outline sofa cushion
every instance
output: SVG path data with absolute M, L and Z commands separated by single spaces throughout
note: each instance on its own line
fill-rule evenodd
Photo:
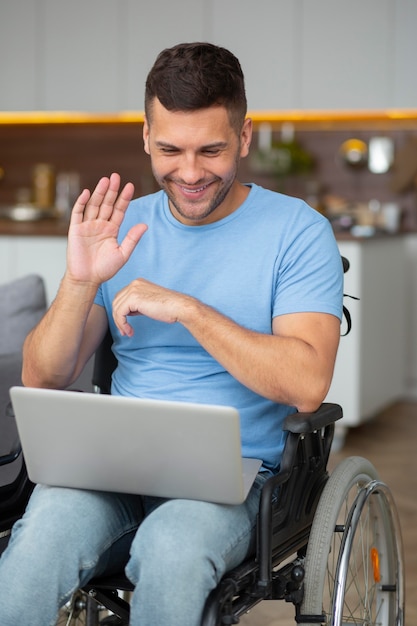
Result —
M 38 322 L 46 310 L 46 296 L 44 283 L 41 277 L 37 275 L 28 275 L 8 283 L 0 285 L 0 354 L 8 354 L 18 352 L 22 347 L 25 338 L 29 332 Z

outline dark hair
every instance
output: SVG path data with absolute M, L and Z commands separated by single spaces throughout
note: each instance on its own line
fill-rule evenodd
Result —
M 222 105 L 227 109 L 231 123 L 239 133 L 245 117 L 247 106 L 243 73 L 238 59 L 227 49 L 208 43 L 183 43 L 164 50 L 159 54 L 146 80 L 145 97 L 145 114 L 151 124 L 152 106 L 153 101 L 156 97 L 168 111 L 192 111 L 216 105 Z

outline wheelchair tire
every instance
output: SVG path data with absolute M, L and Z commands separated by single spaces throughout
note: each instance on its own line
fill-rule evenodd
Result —
M 321 622 L 327 626 L 341 626 L 345 624 L 378 624 L 382 626 L 404 626 L 404 585 L 401 534 L 395 506 L 388 489 L 379 479 L 377 472 L 370 462 L 360 457 L 349 457 L 340 463 L 332 473 L 324 489 L 315 514 L 307 549 L 305 564 L 304 599 L 300 608 L 300 621 L 305 624 Z

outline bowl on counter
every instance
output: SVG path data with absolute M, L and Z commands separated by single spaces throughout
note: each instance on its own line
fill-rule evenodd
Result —
M 30 203 L 24 203 L 10 206 L 0 206 L 0 219 L 6 219 L 21 222 L 31 222 L 54 217 L 54 213 L 52 209 L 42 209 Z

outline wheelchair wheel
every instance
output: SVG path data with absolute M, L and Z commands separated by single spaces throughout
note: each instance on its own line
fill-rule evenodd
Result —
M 388 488 L 381 482 L 373 465 L 365 459 L 358 457 L 350 457 L 341 462 L 330 476 L 319 502 L 315 515 L 308 545 L 305 564 L 305 589 L 301 612 L 303 623 L 316 623 L 322 615 L 321 623 L 331 626 L 353 625 L 404 626 L 404 587 L 401 533 L 395 506 Z

